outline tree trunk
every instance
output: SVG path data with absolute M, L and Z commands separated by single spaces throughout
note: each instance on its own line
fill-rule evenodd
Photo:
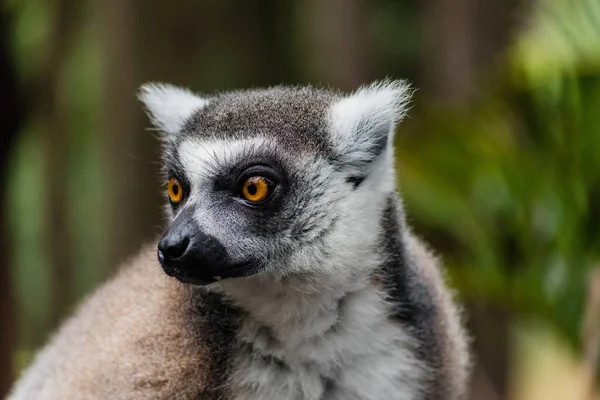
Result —
M 523 2 L 518 0 L 426 0 L 423 7 L 424 47 L 423 70 L 425 91 L 429 98 L 438 103 L 455 107 L 468 106 L 477 95 L 478 82 L 491 72 L 509 43 L 515 25 L 514 12 Z
M 370 53 L 368 33 L 368 8 L 365 0 L 308 0 L 303 2 L 299 13 L 302 26 L 301 31 L 307 42 L 301 44 L 304 51 L 299 52 L 302 56 L 301 64 L 308 73 L 307 80 L 316 81 L 345 90 L 352 90 L 372 79 L 372 66 L 368 63 L 372 58 Z
M 70 173 L 69 162 L 69 131 L 64 108 L 61 97 L 62 91 L 60 87 L 62 68 L 67 57 L 76 22 L 79 0 L 61 0 L 56 2 L 55 17 L 48 45 L 48 61 L 38 80 L 36 90 L 38 104 L 36 110 L 44 121 L 45 180 L 47 193 L 45 214 L 44 239 L 45 251 L 48 257 L 51 282 L 51 297 L 50 322 L 53 327 L 57 326 L 73 299 L 73 240 L 70 219 L 69 179 Z
M 141 129 L 139 122 L 141 105 L 136 101 L 135 60 L 135 50 L 133 39 L 137 21 L 134 0 L 108 0 L 103 3 L 104 19 L 106 65 L 104 79 L 105 128 L 103 152 L 108 174 L 106 193 L 109 201 L 108 247 L 110 267 L 114 268 L 127 257 L 136 252 L 144 240 L 150 238 L 157 229 L 159 216 L 157 175 L 155 165 L 155 143 L 151 133 Z M 157 31 L 162 31 L 162 23 L 157 23 L 153 28 Z
M 476 72 L 474 49 L 474 42 L 476 33 L 472 22 L 476 0 L 426 0 L 423 15 L 424 39 L 423 80 L 426 94 L 437 102 L 453 106 L 462 106 L 469 102 L 473 96 Z
M 293 9 L 293 2 L 282 2 L 278 0 L 267 0 L 252 3 L 246 2 L 213 0 L 200 2 L 191 2 L 187 0 L 173 0 L 168 3 L 155 2 L 150 8 L 144 0 L 136 0 L 135 53 L 137 84 L 150 80 L 158 80 L 186 86 L 198 91 L 209 91 L 279 84 L 292 77 L 291 45 L 285 38 L 290 36 L 293 30 L 290 23 Z M 142 126 L 149 126 L 144 117 Z M 228 25 L 223 29 L 223 20 Z
M 509 354 L 511 350 L 510 341 L 510 317 L 507 312 L 487 305 L 478 304 L 469 307 L 470 330 L 475 334 L 473 348 L 476 359 L 476 364 L 472 376 L 470 400 L 503 400 L 509 398 L 509 370 L 510 358 Z
M 6 215 L 6 175 L 11 145 L 18 132 L 20 119 L 13 67 L 11 63 L 8 43 L 9 21 L 9 14 L 5 10 L 0 16 L 0 124 L 1 128 L 0 133 L 0 366 L 0 398 L 5 398 L 12 384 L 13 378 L 13 361 L 16 339 L 15 303 L 13 293 L 10 253 L 11 246 L 8 239 Z

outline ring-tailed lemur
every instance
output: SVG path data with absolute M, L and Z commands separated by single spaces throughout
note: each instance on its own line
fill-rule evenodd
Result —
M 469 356 L 457 309 L 441 277 L 435 259 L 411 233 L 406 224 L 396 190 L 392 140 L 396 122 L 404 115 L 409 89 L 401 82 L 388 81 L 364 87 L 349 96 L 321 89 L 278 87 L 261 90 L 239 91 L 204 97 L 166 84 L 143 85 L 140 96 L 156 126 L 164 133 L 164 168 L 169 226 L 158 245 L 158 263 L 154 245 L 146 248 L 111 280 L 96 292 L 59 331 L 16 386 L 11 399 L 159 399 L 286 400 L 455 400 L 464 396 Z

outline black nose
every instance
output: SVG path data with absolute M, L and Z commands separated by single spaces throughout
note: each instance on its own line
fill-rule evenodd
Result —
M 226 249 L 217 238 L 204 232 L 194 219 L 193 210 L 184 208 L 171 224 L 167 231 L 159 242 L 157 251 L 158 259 L 165 272 L 183 282 L 201 284 L 213 282 L 219 277 L 225 276 L 230 263 Z
M 158 243 L 158 253 L 159 261 L 168 265 L 170 265 L 174 262 L 183 257 L 188 249 L 190 244 L 190 237 L 184 233 L 184 234 L 167 235 Z
M 204 231 L 194 219 L 193 208 L 184 208 L 173 221 L 159 243 L 157 251 L 159 261 L 165 273 L 184 283 L 203 285 L 224 279 L 244 276 L 255 273 L 260 267 L 260 262 L 252 257 L 233 262 L 224 244 L 216 237 Z

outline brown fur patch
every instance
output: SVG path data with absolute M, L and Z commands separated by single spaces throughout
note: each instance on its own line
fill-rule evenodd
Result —
M 216 354 L 225 354 L 226 349 L 216 350 L 208 346 L 216 344 L 207 337 L 207 324 L 213 324 L 202 313 L 190 318 L 191 307 L 196 307 L 200 298 L 196 293 L 197 288 L 187 287 L 165 276 L 156 260 L 155 246 L 147 246 L 139 255 L 121 268 L 117 275 L 90 296 L 71 319 L 66 322 L 49 345 L 37 358 L 19 385 L 28 388 L 28 398 L 61 399 L 105 398 L 142 399 L 194 399 L 199 398 L 222 399 L 222 392 L 213 390 L 222 381 L 223 375 L 217 379 L 211 368 L 226 361 L 222 357 L 215 360 Z

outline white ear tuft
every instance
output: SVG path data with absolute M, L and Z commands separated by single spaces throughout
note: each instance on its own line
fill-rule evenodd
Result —
M 179 132 L 186 120 L 196 111 L 206 106 L 210 102 L 186 89 L 167 84 L 157 83 L 148 83 L 141 86 L 138 97 L 144 104 L 152 123 L 166 134 L 167 138 L 175 135 Z
M 361 88 L 352 94 L 334 103 L 330 110 L 329 120 L 333 144 L 344 162 L 348 162 L 360 169 L 373 160 L 392 142 L 395 125 L 404 117 L 411 92 L 409 85 L 403 81 L 395 81 L 385 80 Z

